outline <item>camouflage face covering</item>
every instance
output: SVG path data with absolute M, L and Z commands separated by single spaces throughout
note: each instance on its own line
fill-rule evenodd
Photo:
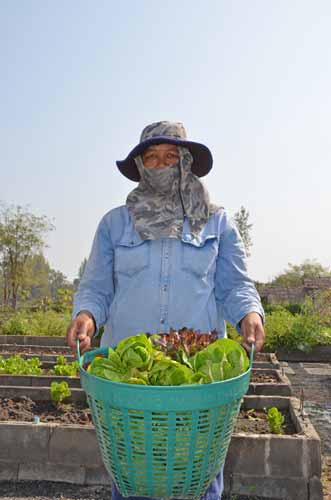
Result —
M 143 240 L 149 239 L 172 238 L 181 239 L 182 235 L 184 216 L 188 218 L 192 234 L 197 236 L 207 222 L 210 216 L 219 208 L 210 203 L 208 191 L 199 178 L 192 173 L 191 168 L 193 158 L 189 150 L 184 147 L 178 147 L 180 158 L 178 163 L 167 167 L 159 168 L 146 168 L 140 155 L 134 159 L 141 177 L 139 184 L 128 196 L 126 202 L 128 209 L 134 220 L 136 229 Z

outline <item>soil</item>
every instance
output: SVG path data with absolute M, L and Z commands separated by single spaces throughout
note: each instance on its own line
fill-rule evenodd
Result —
M 249 410 L 245 410 L 241 409 L 239 413 L 237 421 L 235 427 L 234 432 L 245 432 L 261 434 L 270 434 L 270 427 L 269 429 L 267 414 L 262 410 L 257 410 L 253 409 Z M 285 418 L 283 426 L 283 434 L 287 435 L 291 435 L 296 434 L 296 430 L 291 420 L 289 412 L 287 410 L 283 410 L 282 413 Z
M 253 370 L 251 373 L 250 382 L 253 383 L 277 383 L 279 382 L 278 378 L 276 374 L 272 374 L 258 373 Z
M 31 354 L 40 355 L 44 354 L 59 355 L 72 355 L 72 350 L 68 347 L 57 347 L 35 346 L 24 346 L 13 344 L 6 344 L 4 345 L 0 345 L 0 354 L 12 354 L 10 355 L 19 354 Z
M 261 352 L 257 353 L 254 353 L 254 361 L 258 361 L 269 362 L 270 360 L 270 353 L 266 353 Z
M 87 425 L 92 423 L 91 413 L 85 402 L 74 402 L 70 404 L 61 403 L 57 408 L 52 402 L 46 401 L 34 401 L 27 397 L 13 399 L 5 398 L 0 398 L 0 421 L 10 421 L 33 422 L 35 416 L 40 416 L 40 422 Z
M 86 403 L 82 402 L 74 402 L 70 404 L 60 404 L 57 408 L 52 402 L 46 401 L 34 401 L 27 397 L 13 399 L 5 398 L 0 398 L 0 421 L 16 421 L 33 422 L 35 416 L 39 416 L 41 422 L 87 425 L 92 423 L 91 412 Z M 259 410 L 241 410 L 235 428 L 235 432 L 250 432 L 262 434 L 270 433 L 266 412 Z M 289 412 L 283 412 L 285 417 L 284 430 L 284 434 L 295 434 L 296 430 L 290 420 Z

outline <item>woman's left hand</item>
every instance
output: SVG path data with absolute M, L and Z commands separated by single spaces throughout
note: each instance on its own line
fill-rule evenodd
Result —
M 246 315 L 241 321 L 241 331 L 243 338 L 242 346 L 248 351 L 250 351 L 250 345 L 254 342 L 255 344 L 254 351 L 257 352 L 261 351 L 265 340 L 265 334 L 261 316 L 255 312 L 251 312 Z

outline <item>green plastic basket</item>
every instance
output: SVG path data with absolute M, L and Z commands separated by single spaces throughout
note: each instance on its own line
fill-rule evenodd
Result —
M 78 345 L 78 358 L 80 369 L 81 384 L 86 393 L 96 431 L 98 441 L 105 466 L 123 497 L 134 496 L 168 499 L 197 499 L 201 497 L 224 463 L 230 440 L 240 407 L 241 400 L 248 389 L 253 358 L 254 345 L 252 346 L 249 369 L 243 374 L 233 379 L 202 385 L 170 386 L 147 386 L 114 382 L 94 376 L 83 369 L 83 365 L 99 354 L 107 355 L 108 348 L 100 348 L 80 355 Z

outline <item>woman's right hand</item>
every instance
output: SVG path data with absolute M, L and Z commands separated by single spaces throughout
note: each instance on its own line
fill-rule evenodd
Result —
M 90 313 L 84 312 L 80 312 L 75 319 L 71 321 L 68 328 L 66 336 L 68 346 L 71 348 L 75 355 L 77 355 L 77 339 L 81 340 L 80 341 L 80 352 L 83 353 L 91 348 L 91 340 L 95 330 L 95 324 Z

